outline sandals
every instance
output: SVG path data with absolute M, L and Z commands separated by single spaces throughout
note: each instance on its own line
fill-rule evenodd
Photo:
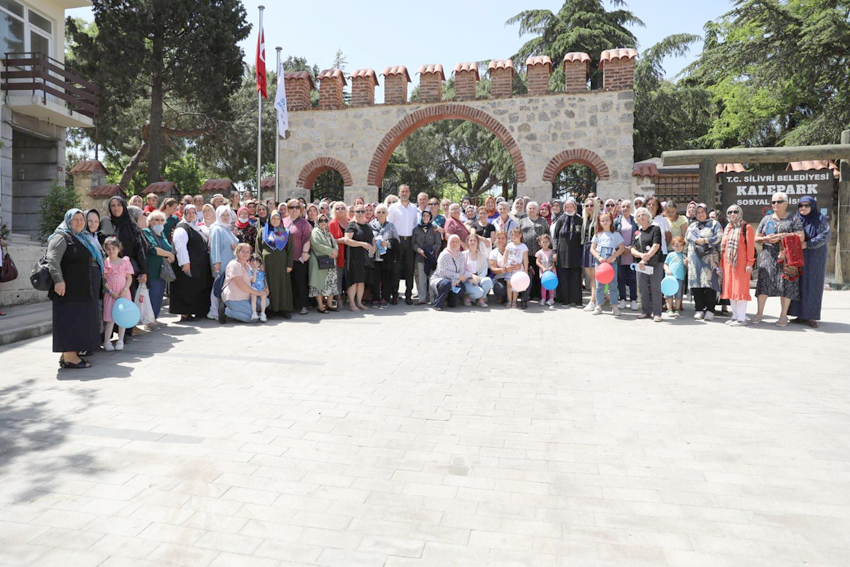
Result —
M 317 308 L 317 313 L 324 315 L 325 314 L 329 313 L 329 309 L 328 308 L 322 309 Z
M 61 369 L 73 369 L 90 368 L 92 364 L 87 361 L 82 359 L 77 363 L 71 363 L 67 362 L 60 358 L 59 364 Z

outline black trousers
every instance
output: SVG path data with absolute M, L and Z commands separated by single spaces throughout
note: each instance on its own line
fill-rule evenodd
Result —
M 375 262 L 374 266 L 370 271 L 370 281 L 371 299 L 374 301 L 390 301 L 393 291 L 397 289 L 397 283 L 395 277 L 395 267 L 393 262 L 385 260 L 380 262 Z M 392 287 L 395 283 L 396 287 Z
M 498 279 L 494 280 L 493 293 L 497 298 L 503 301 L 507 299 L 507 279 Z M 527 302 L 529 298 L 530 288 L 526 288 L 523 292 L 520 292 L 518 297 L 520 301 Z
M 401 237 L 399 253 L 397 260 L 397 269 L 398 279 L 393 290 L 393 297 L 399 297 L 398 287 L 401 280 L 405 280 L 405 297 L 409 300 L 412 296 L 412 292 L 416 266 L 415 261 L 416 256 L 413 247 L 411 238 Z M 420 290 L 420 297 L 424 297 L 428 290 Z
M 451 280 L 444 278 L 438 282 L 435 286 L 437 292 L 433 300 L 432 306 L 442 308 L 447 305 L 449 307 L 456 307 L 463 301 L 465 288 L 462 282 L 458 287 L 458 291 L 454 293 Z
M 692 288 L 691 291 L 694 297 L 695 311 L 706 311 L 714 313 L 717 297 L 717 292 L 711 288 Z
M 309 270 L 308 263 L 303 263 L 296 259 L 293 264 L 293 268 L 290 274 L 293 294 L 293 309 L 297 311 L 304 307 L 308 306 L 309 292 L 309 288 L 308 284 L 309 278 Z
M 566 305 L 571 305 L 582 306 L 582 268 L 578 267 L 572 268 L 567 268 L 557 267 L 556 271 L 558 278 L 558 286 L 556 290 L 556 300 Z
M 539 300 L 541 296 L 541 284 L 539 274 L 539 269 L 535 262 L 536 258 L 529 257 L 529 268 L 528 272 L 530 279 L 530 283 L 528 297 L 533 300 Z

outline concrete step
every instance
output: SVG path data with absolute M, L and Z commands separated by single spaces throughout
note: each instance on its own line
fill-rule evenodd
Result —
M 5 312 L 5 316 L 0 317 L 0 346 L 52 333 L 52 303 L 48 301 L 33 304 L 7 307 L 0 307 L 0 311 Z

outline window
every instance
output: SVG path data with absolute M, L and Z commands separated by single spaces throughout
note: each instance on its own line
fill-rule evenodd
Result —
M 41 53 L 48 56 L 52 56 L 52 21 L 14 0 L 0 0 L 0 48 L 4 53 Z

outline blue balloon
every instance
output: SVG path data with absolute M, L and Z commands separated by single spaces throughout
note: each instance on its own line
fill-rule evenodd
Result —
M 661 285 L 661 290 L 664 296 L 675 296 L 679 289 L 679 282 L 674 276 L 668 275 L 662 280 Z
M 115 301 L 112 310 L 112 318 L 116 325 L 123 328 L 131 328 L 138 324 L 140 317 L 140 312 L 138 307 L 131 301 L 125 298 L 120 298 Z
M 547 290 L 555 290 L 558 285 L 558 279 L 556 274 L 551 271 L 546 271 L 541 278 L 541 285 Z

